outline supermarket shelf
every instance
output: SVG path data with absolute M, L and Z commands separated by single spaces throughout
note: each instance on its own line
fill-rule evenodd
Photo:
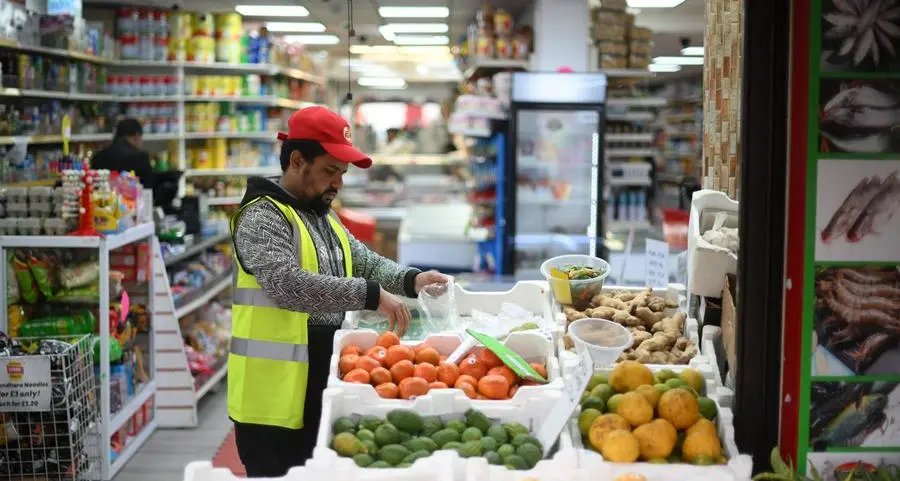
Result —
M 180 67 L 191 70 L 225 71 L 229 72 L 252 73 L 267 75 L 279 75 L 323 85 L 326 81 L 325 77 L 308 73 L 298 69 L 271 64 L 243 64 L 213 63 L 154 61 L 130 60 L 113 61 L 114 66 L 146 68 L 167 68 L 172 69 Z
M 232 285 L 232 280 L 231 275 L 227 275 L 204 291 L 203 294 L 183 306 L 176 308 L 175 313 L 176 319 L 179 319 L 210 302 L 215 297 L 224 290 Z
M 620 178 L 610 177 L 605 180 L 607 185 L 612 187 L 623 186 L 651 186 L 653 181 L 649 177 L 639 178 Z
M 155 418 L 145 425 L 137 437 L 132 439 L 111 465 L 110 470 L 110 479 L 114 478 L 117 473 L 121 470 L 138 451 L 158 427 L 158 420 Z
M 27 180 L 15 182 L 11 182 L 7 184 L 0 184 L 0 188 L 13 187 L 42 187 L 47 186 L 52 187 L 61 179 L 53 177 L 55 178 L 40 179 L 34 180 Z
M 653 142 L 655 137 L 653 133 L 607 133 L 604 139 L 608 142 Z
M 184 177 L 190 177 L 229 176 L 262 176 L 264 177 L 280 175 L 282 172 L 280 166 L 268 166 L 266 167 L 239 167 L 219 169 L 190 169 L 184 172 Z
M 219 234 L 221 235 L 214 236 L 198 241 L 191 245 L 182 253 L 165 258 L 163 263 L 167 266 L 173 265 L 190 258 L 202 252 L 219 244 L 227 241 L 231 238 L 230 234 Z
M 187 95 L 176 99 L 186 102 L 225 102 L 274 106 L 285 108 L 300 109 L 312 106 L 319 105 L 312 102 L 275 97 L 276 96 L 215 96 L 193 95 Z
M 228 197 L 217 197 L 207 198 L 207 205 L 212 206 L 221 206 L 236 205 L 241 203 L 242 197 L 240 196 L 232 196 Z
M 108 58 L 87 54 L 72 50 L 51 48 L 38 46 L 26 45 L 18 42 L 5 40 L 0 40 L 0 48 L 14 49 L 19 51 L 49 55 L 102 64 L 109 64 L 114 61 Z
M 529 65 L 528 61 L 522 60 L 488 59 L 483 59 L 476 62 L 470 67 L 466 69 L 464 75 L 465 79 L 469 79 L 473 77 L 482 75 L 488 71 L 495 72 L 505 70 L 527 70 Z
M 648 230 L 654 227 L 647 221 L 629 221 L 611 220 L 606 222 L 606 227 L 608 231 L 615 231 L 635 229 L 638 230 Z
M 106 94 L 79 93 L 45 90 L 24 89 L 10 88 L 0 88 L 0 97 L 44 98 L 48 98 L 64 100 L 103 101 L 111 102 L 119 100 L 117 96 Z
M 464 160 L 458 156 L 450 155 L 426 155 L 406 154 L 382 155 L 372 156 L 373 164 L 380 165 L 443 165 Z
M 615 113 L 607 112 L 607 120 L 633 122 L 652 121 L 656 119 L 656 115 L 652 112 L 637 112 Z
M 636 98 L 608 98 L 606 102 L 608 106 L 622 106 L 645 107 L 661 107 L 667 105 L 668 103 L 667 99 L 659 97 L 648 97 L 644 98 L 638 97 Z
M 184 138 L 189 140 L 200 139 L 214 139 L 218 138 L 233 139 L 267 140 L 274 142 L 277 140 L 277 132 L 261 131 L 263 132 L 189 132 L 184 134 Z
M 124 233 L 109 235 L 104 238 L 93 236 L 0 236 L 0 246 L 7 248 L 98 248 L 103 245 L 100 241 L 104 241 L 107 249 L 112 250 L 129 244 L 145 238 L 152 237 L 154 233 L 154 225 L 150 223 L 145 223 L 128 229 Z
M 227 372 L 227 363 L 223 362 L 221 367 L 198 389 L 197 389 L 195 394 L 198 401 L 204 397 L 214 387 L 224 378 Z
M 132 416 L 141 408 L 145 402 L 155 395 L 156 391 L 156 383 L 154 379 L 143 386 L 118 412 L 113 415 L 109 425 L 109 432 L 114 433 L 127 423 Z
M 605 153 L 607 157 L 653 157 L 657 155 L 658 151 L 655 149 L 636 149 L 616 148 L 614 149 L 606 149 Z

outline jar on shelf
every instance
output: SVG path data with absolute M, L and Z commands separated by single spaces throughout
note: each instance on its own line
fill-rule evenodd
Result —
M 168 37 L 158 35 L 155 37 L 155 41 L 152 60 L 157 61 L 166 61 L 168 54 Z
M 482 33 L 478 38 L 476 42 L 476 58 L 483 59 L 489 59 L 495 57 L 496 44 L 493 35 L 485 35 L 486 32 L 482 31 Z
M 139 51 L 138 55 L 140 60 L 147 61 L 152 61 L 155 57 L 156 38 L 154 34 L 150 33 L 141 33 L 139 40 Z
M 140 34 L 149 34 L 154 32 L 154 14 L 152 10 L 148 9 L 139 9 L 139 15 L 138 30 Z
M 161 11 L 157 11 L 153 13 L 155 18 L 154 17 L 155 32 L 157 36 L 164 37 L 168 37 L 169 33 L 168 18 L 167 12 Z
M 508 12 L 503 9 L 497 9 L 493 17 L 494 31 L 497 36 L 510 36 L 513 32 L 513 19 L 509 12 Z
M 166 95 L 178 95 L 178 87 L 177 78 L 173 76 L 166 76 L 165 79 Z
M 530 39 L 524 29 L 519 29 L 513 37 L 512 39 L 513 57 L 518 60 L 527 60 L 530 54 Z
M 117 9 L 116 28 L 119 36 L 132 35 L 137 34 L 139 18 L 138 9 L 127 7 L 122 7 Z
M 494 10 L 489 1 L 485 1 L 481 9 L 476 12 L 476 22 L 479 28 L 483 32 L 487 32 L 494 33 Z
M 513 59 L 515 52 L 513 44 L 509 37 L 503 36 L 498 36 L 495 45 L 495 52 L 496 58 L 501 59 Z
M 138 60 L 140 51 L 138 44 L 138 37 L 132 34 L 125 34 L 119 38 L 121 57 L 126 60 Z
M 144 76 L 140 78 L 140 96 L 153 96 L 155 93 L 155 88 L 154 84 L 153 77 L 149 76 Z

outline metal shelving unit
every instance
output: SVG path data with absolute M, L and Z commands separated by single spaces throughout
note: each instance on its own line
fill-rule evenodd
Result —
M 101 421 L 97 427 L 100 445 L 101 479 L 112 479 L 149 437 L 157 426 L 155 402 L 153 418 L 113 461 L 110 451 L 110 438 L 140 410 L 145 402 L 157 395 L 155 376 L 141 387 L 138 392 L 115 413 L 111 413 L 110 380 L 110 354 L 109 350 L 110 328 L 110 286 L 108 281 L 99 282 L 98 316 L 100 349 L 99 370 Z M 99 280 L 109 279 L 110 265 L 109 256 L 111 251 L 136 242 L 150 240 L 156 246 L 153 223 L 143 223 L 121 233 L 103 237 L 57 236 L 0 236 L 0 258 L 6 259 L 5 249 L 23 248 L 98 249 Z M 147 309 L 151 312 L 155 309 L 153 292 L 156 285 L 154 277 L 147 283 L 149 287 Z M 7 269 L 5 265 L 0 271 L 0 285 L 7 286 Z M 6 294 L 0 296 L 0 309 L 5 313 L 8 308 Z M 7 331 L 7 316 L 0 318 L 0 330 Z M 152 354 L 155 346 L 154 335 L 150 334 L 149 350 Z M 154 370 L 155 362 L 154 356 L 149 355 L 150 371 Z M 151 322 L 151 330 L 155 322 L 154 318 Z

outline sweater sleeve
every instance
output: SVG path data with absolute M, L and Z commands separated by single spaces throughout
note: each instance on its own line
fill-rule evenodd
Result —
M 340 277 L 310 273 L 301 268 L 294 249 L 291 228 L 279 210 L 269 202 L 262 200 L 244 209 L 237 221 L 234 233 L 234 240 L 237 256 L 244 270 L 254 275 L 261 288 L 280 308 L 313 314 L 320 313 L 355 311 L 365 309 L 367 298 L 367 283 L 365 279 Z

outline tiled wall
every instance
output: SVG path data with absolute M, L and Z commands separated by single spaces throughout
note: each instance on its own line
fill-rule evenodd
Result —
M 740 173 L 740 126 L 742 71 L 742 35 L 743 29 L 742 8 L 743 0 L 717 0 L 706 2 L 706 17 L 704 83 L 705 93 L 703 123 L 703 187 L 725 192 L 733 199 L 739 199 Z

